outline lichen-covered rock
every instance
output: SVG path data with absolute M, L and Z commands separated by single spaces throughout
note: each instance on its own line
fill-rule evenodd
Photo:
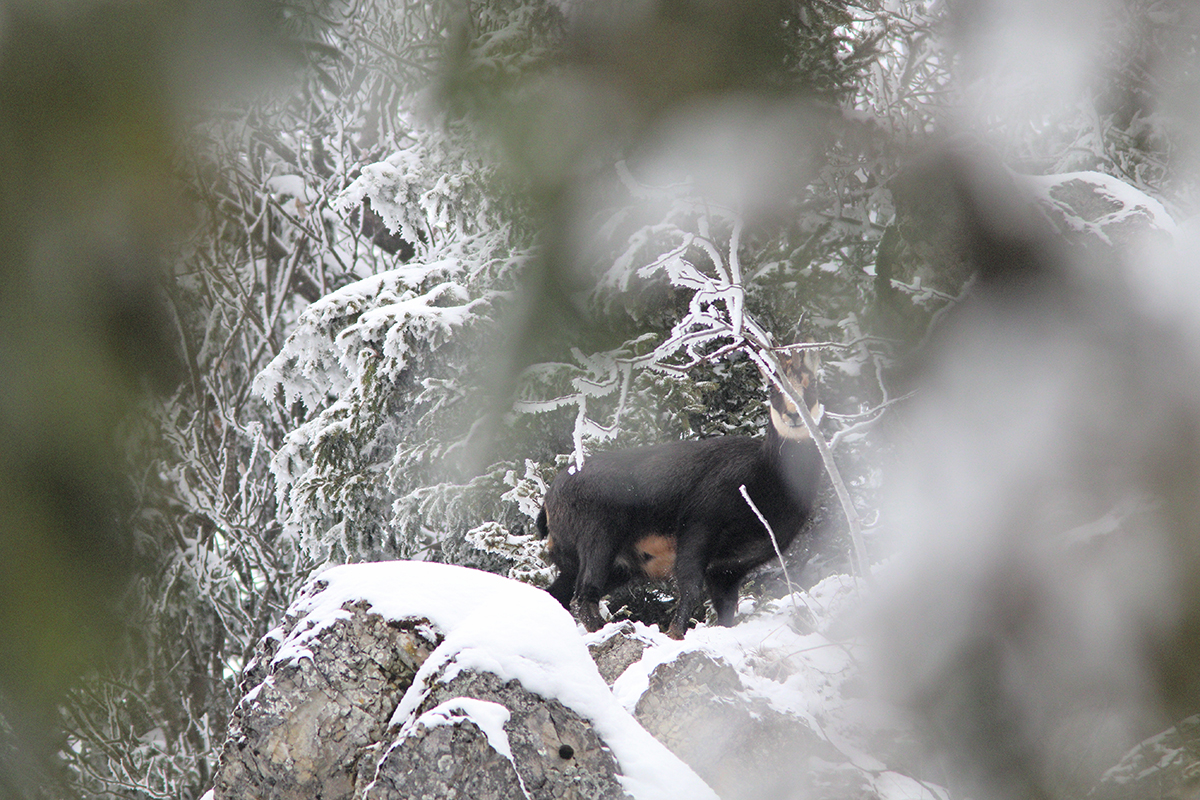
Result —
M 530 692 L 515 681 L 505 682 L 491 673 L 463 671 L 444 684 L 437 677 L 430 681 L 431 689 L 419 706 L 414 722 L 406 724 L 380 764 L 373 784 L 367 789 L 363 800 L 396 800 L 413 796 L 412 786 L 421 786 L 420 797 L 434 799 L 456 797 L 526 797 L 536 800 L 585 800 L 627 797 L 618 780 L 616 761 L 587 721 L 555 700 L 548 700 Z M 437 771 L 432 765 L 442 762 L 457 772 L 459 755 L 469 757 L 484 774 L 474 783 L 476 794 L 453 782 L 425 781 L 423 773 Z M 504 710 L 502 725 L 492 720 L 492 728 L 481 745 L 479 738 L 480 722 L 470 711 L 481 706 Z M 519 781 L 524 793 L 502 794 L 513 779 Z M 463 732 L 447 735 L 446 728 L 465 728 Z M 492 751 L 489 755 L 480 750 L 485 743 Z
M 603 638 L 588 645 L 589 652 L 596 664 L 602 678 L 611 686 L 630 665 L 641 659 L 650 643 L 636 635 L 634 623 L 626 621 L 619 626 L 606 628 L 599 632 Z
M 308 800 L 366 800 L 513 797 L 532 800 L 618 800 L 632 796 L 670 800 L 717 800 L 700 778 L 637 724 L 602 682 L 570 616 L 546 592 L 493 575 L 450 565 L 392 562 L 344 566 L 329 570 L 293 604 L 283 624 L 263 639 L 242 683 L 244 695 L 233 716 L 215 779 L 213 800 Z
M 403 738 L 390 748 L 378 766 L 374 780 L 365 786 L 364 800 L 386 800 L 418 797 L 422 800 L 439 800 L 445 798 L 469 798 L 473 800 L 505 800 L 523 797 L 520 781 L 512 761 L 492 747 L 485 733 L 471 719 L 463 717 L 453 724 L 424 728 Z
M 635 716 L 641 724 L 701 776 L 725 800 L 760 798 L 852 797 L 861 784 L 850 788 L 838 767 L 846 761 L 827 741 L 794 716 L 778 712 L 761 699 L 746 697 L 739 675 L 731 666 L 699 651 L 691 651 L 657 667 L 650 675 L 649 685 L 636 706 Z M 837 793 L 829 794 L 832 784 L 840 787 Z
M 393 622 L 369 611 L 369 604 L 361 603 L 347 609 L 345 616 L 318 631 L 296 631 L 300 619 L 291 617 L 264 639 L 242 682 L 246 694 L 235 709 L 215 780 L 215 798 L 272 798 L 276 800 L 352 797 L 361 757 L 384 735 L 390 715 L 420 666 L 441 639 L 426 621 Z

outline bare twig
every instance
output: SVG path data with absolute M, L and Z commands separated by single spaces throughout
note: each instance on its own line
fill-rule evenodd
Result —
M 775 551 L 780 562 L 786 584 L 788 588 L 789 596 L 792 600 L 794 607 L 799 608 L 796 604 L 796 597 L 798 593 L 804 601 L 805 606 L 814 624 L 819 615 L 811 606 L 807 593 L 796 588 L 791 581 L 784 556 L 771 525 L 748 494 L 745 484 L 739 486 L 739 491 L 753 512 L 766 529 Z
M 746 502 L 767 531 L 775 551 L 780 561 L 786 583 L 788 587 L 789 593 L 794 595 L 795 589 L 791 581 L 784 558 L 776 537 L 772 528 L 768 521 L 748 494 L 745 484 L 739 486 L 739 491 Z

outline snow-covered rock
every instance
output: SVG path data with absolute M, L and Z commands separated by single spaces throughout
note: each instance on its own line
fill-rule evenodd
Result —
M 744 616 L 731 628 L 701 626 L 676 643 L 652 628 L 630 623 L 609 626 L 587 637 L 603 672 L 606 659 L 635 651 L 641 654 L 613 682 L 614 693 L 646 729 L 701 776 L 725 800 L 812 798 L 940 798 L 916 735 L 887 708 L 865 697 L 859 667 L 862 644 L 843 624 L 859 603 L 860 584 L 845 576 L 831 576 L 807 591 L 761 604 L 744 603 Z
M 235 711 L 215 782 L 215 800 L 262 797 L 385 800 L 400 798 L 633 798 L 637 800 L 850 797 L 933 798 L 939 795 L 909 776 L 923 777 L 903 749 L 910 736 L 854 695 L 857 643 L 837 635 L 835 621 L 857 596 L 858 584 L 841 576 L 822 581 L 808 593 L 765 603 L 732 628 L 696 628 L 682 642 L 669 639 L 655 628 L 627 621 L 587 635 L 545 591 L 492 574 L 437 563 L 392 562 L 335 567 L 317 577 L 263 642 L 243 678 L 244 697 Z
M 800 798 L 840 796 L 817 791 L 816 783 L 827 778 L 825 767 L 845 761 L 831 743 L 798 717 L 775 709 L 763 698 L 746 696 L 739 674 L 724 660 L 700 651 L 690 651 L 652 670 L 647 689 L 634 710 L 639 722 L 705 779 L 724 800 L 759 798 Z M 858 789 L 870 781 L 859 772 L 851 782 Z M 860 796 L 859 791 L 845 793 L 846 797 Z
M 291 610 L 282 626 L 264 638 L 243 677 L 244 696 L 235 709 L 215 780 L 215 797 L 220 798 L 267 797 L 285 799 L 350 797 L 355 787 L 356 772 L 363 753 L 385 734 L 389 717 L 422 664 L 442 638 L 425 620 L 414 619 L 398 623 L 369 612 L 369 603 L 360 600 L 335 619 L 315 621 Z
M 215 798 L 388 798 L 402 796 L 452 797 L 461 795 L 465 784 L 446 777 L 467 763 L 475 797 L 510 797 L 513 781 L 530 798 L 632 797 L 639 800 L 716 798 L 711 789 L 632 718 L 602 680 L 570 615 L 543 590 L 495 575 L 453 566 L 414 562 L 392 562 L 336 567 L 321 574 L 290 608 L 283 625 L 267 636 L 243 681 L 244 695 L 235 712 L 215 782 Z

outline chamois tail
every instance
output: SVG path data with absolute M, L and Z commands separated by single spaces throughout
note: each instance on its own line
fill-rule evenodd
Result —
M 549 534 L 545 507 L 543 505 L 536 519 L 536 526 L 539 538 L 545 539 Z

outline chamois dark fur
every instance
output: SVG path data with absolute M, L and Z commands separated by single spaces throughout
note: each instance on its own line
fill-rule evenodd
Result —
M 705 586 L 721 626 L 733 623 L 739 585 L 749 572 L 776 555 L 766 529 L 739 492 L 742 485 L 771 526 L 782 552 L 791 543 L 810 514 L 824 474 L 821 458 L 794 405 L 772 385 L 770 422 L 764 439 L 730 436 L 670 443 L 594 455 L 577 472 L 573 467 L 559 474 L 549 489 L 536 523 L 559 574 L 548 590 L 590 631 L 602 626 L 597 603 L 604 595 L 636 578 L 675 578 L 679 603 L 667 634 L 680 639 Z M 795 354 L 785 364 L 785 377 L 817 416 L 816 353 L 806 355 Z

